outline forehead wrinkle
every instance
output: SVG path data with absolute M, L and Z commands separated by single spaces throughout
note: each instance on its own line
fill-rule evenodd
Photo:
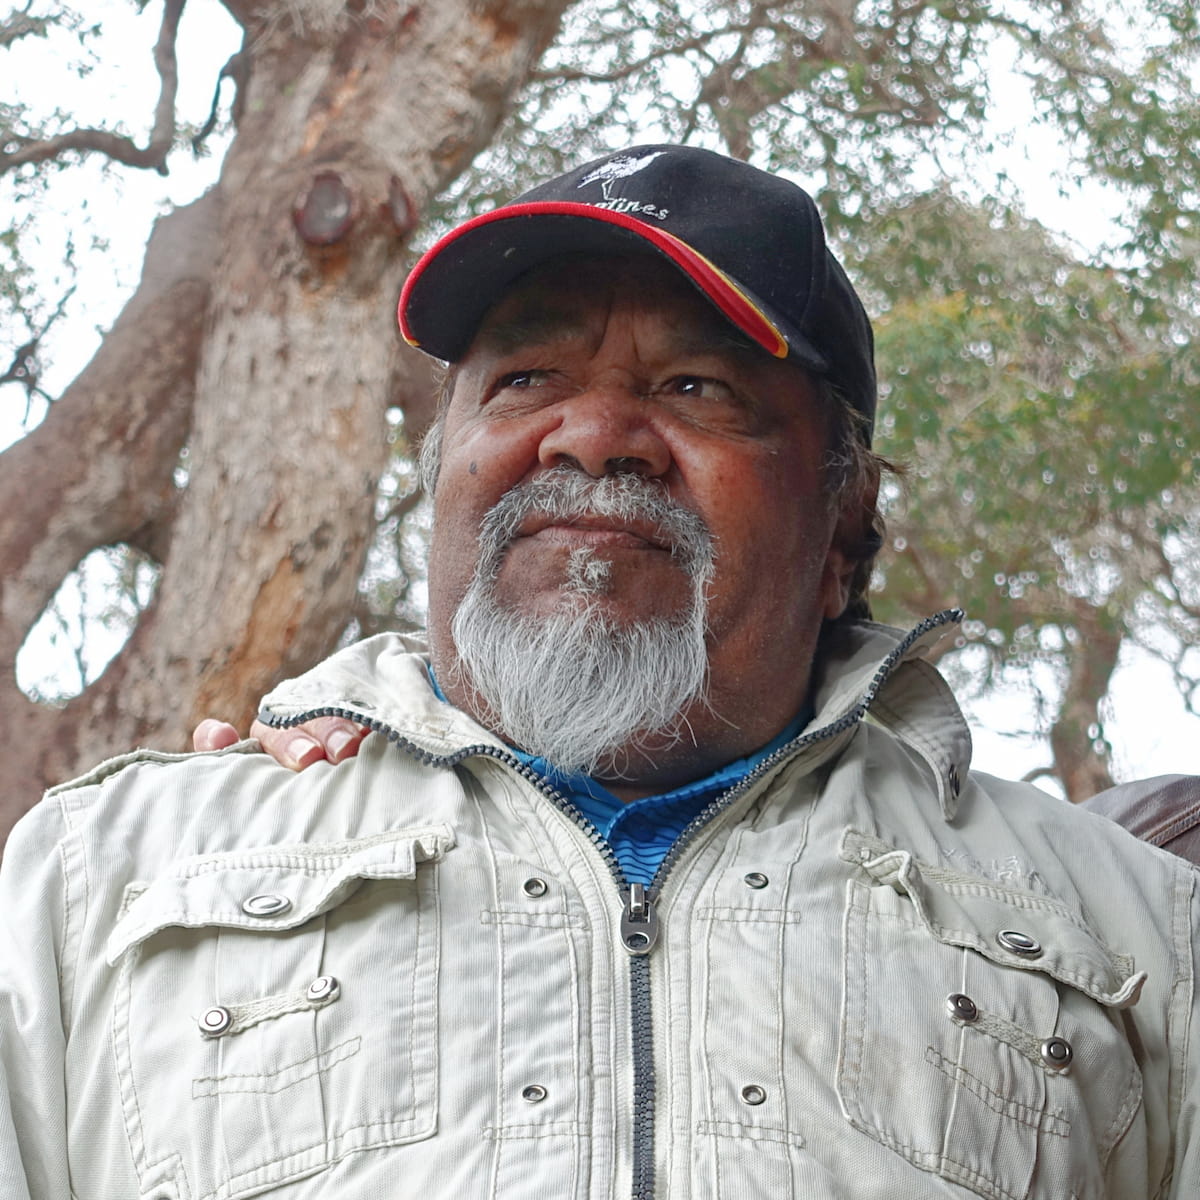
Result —
M 672 350 L 685 357 L 696 357 L 714 355 L 750 362 L 761 360 L 765 352 L 713 314 L 713 319 L 702 322 L 691 322 L 686 325 L 676 324 L 672 327 L 670 343 Z
M 669 326 L 657 332 L 658 352 L 677 358 L 719 356 L 752 366 L 769 361 L 769 355 L 715 311 L 707 300 L 673 271 L 663 270 L 664 277 L 648 279 L 640 261 L 617 260 L 612 263 L 595 263 L 586 259 L 574 275 L 520 283 L 522 290 L 510 294 L 493 309 L 477 333 L 477 345 L 504 356 L 522 349 L 594 336 L 597 318 L 602 330 L 616 309 L 643 310 L 651 315 L 671 315 Z
M 478 343 L 494 353 L 507 354 L 528 346 L 540 345 L 569 340 L 582 334 L 586 323 L 582 314 L 565 305 L 552 307 L 539 298 L 529 297 L 511 314 L 504 313 L 485 322 L 477 337 Z

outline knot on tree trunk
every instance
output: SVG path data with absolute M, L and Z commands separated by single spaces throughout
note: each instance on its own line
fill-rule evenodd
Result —
M 342 241 L 354 226 L 358 216 L 358 202 L 354 191 L 336 171 L 322 171 L 315 176 L 307 190 L 297 201 L 293 209 L 293 224 L 302 240 L 311 246 L 329 246 Z

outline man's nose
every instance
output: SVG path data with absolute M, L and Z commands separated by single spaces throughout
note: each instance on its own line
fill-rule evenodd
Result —
M 542 439 L 539 448 L 539 460 L 545 468 L 570 463 L 595 478 L 621 471 L 655 477 L 665 474 L 671 465 L 670 449 L 652 422 L 652 406 L 628 385 L 609 384 L 593 387 L 559 404 L 560 420 Z

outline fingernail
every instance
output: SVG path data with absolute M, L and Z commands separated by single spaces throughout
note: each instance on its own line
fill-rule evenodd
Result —
M 321 757 L 323 753 L 322 748 L 319 743 L 304 734 L 291 740 L 287 747 L 287 754 L 299 767 L 307 766 Z
M 339 729 L 331 733 L 327 740 L 327 752 L 331 761 L 337 762 L 341 760 L 343 753 L 355 740 L 354 735 L 348 731 Z

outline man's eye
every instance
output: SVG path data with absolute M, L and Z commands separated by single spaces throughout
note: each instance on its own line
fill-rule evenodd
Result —
M 547 372 L 534 370 L 524 370 L 506 373 L 499 378 L 496 383 L 496 390 L 500 391 L 512 388 L 523 389 L 537 386 L 545 380 Z
M 716 379 L 701 376 L 683 375 L 670 380 L 665 389 L 673 394 L 708 400 L 722 400 L 729 397 L 730 391 L 727 385 Z

